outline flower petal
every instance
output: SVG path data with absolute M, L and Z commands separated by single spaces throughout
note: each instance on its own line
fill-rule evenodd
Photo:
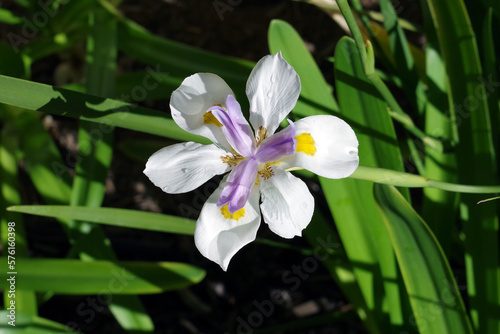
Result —
M 181 86 L 172 93 L 170 101 L 170 107 L 174 121 L 184 130 L 191 133 L 203 136 L 228 149 L 230 148 L 220 128 L 215 124 L 206 122 L 205 115 L 208 109 L 216 105 L 220 105 L 224 106 L 228 95 L 233 94 L 230 88 L 223 79 L 214 74 L 206 73 L 198 73 L 188 77 L 182 82 Z
M 243 208 L 249 197 L 250 193 L 255 183 L 258 169 L 258 162 L 252 158 L 250 159 L 246 159 L 240 162 L 230 173 L 221 194 L 218 204 L 219 207 L 228 204 L 228 209 L 231 214 Z
M 255 150 L 255 139 L 251 128 L 247 121 L 244 117 L 239 104 L 236 100 L 233 95 L 228 95 L 226 102 L 227 111 L 222 108 L 217 106 L 212 109 L 212 112 L 216 119 L 223 125 L 222 130 L 231 147 L 235 149 L 239 154 L 245 157 L 252 156 Z
M 279 132 L 272 135 L 262 142 L 260 146 L 259 146 L 255 155 L 256 160 L 260 163 L 265 163 L 279 160 L 284 156 L 293 154 L 296 149 L 296 141 L 294 138 L 296 134 L 296 128 L 294 124 L 291 120 L 288 120 L 290 124 L 288 127 Z
M 355 171 L 359 164 L 358 147 L 358 141 L 354 132 L 350 126 L 344 121 L 334 116 L 322 115 L 307 117 L 295 122 L 297 144 L 296 153 L 287 157 L 283 158 L 281 167 L 285 168 L 296 167 L 301 167 L 313 172 L 321 176 L 334 179 L 344 178 L 349 176 Z
M 284 238 L 292 238 L 295 236 L 301 236 L 303 230 L 310 223 L 314 210 L 314 199 L 304 182 L 290 173 L 280 168 L 273 167 L 274 175 L 267 179 L 261 180 L 261 184 L 260 189 L 262 201 L 261 207 L 263 218 L 273 232 Z
M 223 150 L 218 148 L 214 145 L 204 145 L 192 142 L 187 142 L 169 146 L 162 149 L 153 154 L 148 160 L 144 172 L 153 183 L 167 193 L 174 194 L 188 192 L 195 189 L 216 175 L 223 174 L 229 170 L 230 166 L 222 161 L 221 156 L 228 154 Z
M 298 75 L 295 71 L 284 59 L 279 51 L 278 54 L 265 56 L 258 62 L 252 71 L 247 82 L 246 91 L 250 104 L 250 122 L 257 133 L 261 126 L 267 129 L 267 134 L 272 135 L 282 121 L 294 107 L 298 99 L 301 90 L 300 79 Z
M 223 183 L 209 198 L 203 207 L 196 225 L 194 237 L 196 246 L 202 255 L 220 265 L 225 272 L 232 257 L 243 247 L 255 239 L 260 223 L 259 196 L 258 187 L 254 187 L 244 208 L 232 215 L 223 210 L 225 207 L 219 209 L 217 202 L 224 185 Z

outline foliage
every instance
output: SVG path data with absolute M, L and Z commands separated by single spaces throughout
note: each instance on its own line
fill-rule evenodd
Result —
M 317 212 L 304 234 L 312 249 L 318 249 L 325 235 L 337 237 L 344 250 L 333 257 L 317 258 L 330 272 L 332 283 L 339 286 L 370 333 L 469 333 L 496 334 L 500 332 L 499 200 L 479 202 L 500 193 L 497 149 L 500 144 L 500 116 L 497 65 L 499 8 L 496 1 L 442 0 L 421 0 L 422 28 L 398 17 L 400 3 L 380 0 L 381 13 L 364 11 L 359 0 L 338 0 L 336 6 L 327 1 L 308 1 L 347 23 L 348 31 L 336 44 L 333 60 L 335 82 L 330 87 L 298 33 L 288 22 L 273 20 L 268 33 L 270 54 L 280 52 L 301 77 L 302 93 L 291 117 L 295 119 L 327 113 L 343 118 L 353 127 L 359 140 L 360 167 L 349 179 L 329 180 L 298 171 L 303 178 L 319 183 L 330 213 Z M 181 141 L 207 143 L 207 139 L 182 132 L 167 112 L 140 106 L 122 98 L 133 91 L 144 93 L 147 100 L 167 100 L 184 78 L 196 72 L 211 72 L 223 77 L 243 101 L 246 79 L 255 63 L 198 49 L 156 36 L 119 13 L 119 1 L 74 0 L 50 2 L 50 11 L 57 14 L 37 29 L 36 37 L 7 33 L 10 44 L 0 44 L 0 219 L 3 273 L 17 272 L 18 283 L 15 297 L 8 295 L 9 283 L 3 280 L 5 320 L 11 300 L 15 300 L 18 328 L 0 323 L 1 332 L 12 333 L 19 328 L 36 333 L 66 332 L 72 329 L 38 315 L 38 307 L 56 294 L 93 294 L 112 285 L 113 272 L 126 271 L 133 282 L 111 292 L 117 296 L 108 304 L 115 319 L 126 332 L 154 332 L 154 324 L 137 295 L 176 290 L 202 281 L 206 271 L 190 264 L 171 262 L 120 262 L 100 224 L 192 236 L 195 222 L 184 217 L 116 208 L 101 208 L 112 158 L 115 127 Z M 85 84 L 54 87 L 29 80 L 33 63 L 85 43 Z M 65 259 L 31 258 L 22 213 L 56 218 L 63 228 L 71 247 Z M 78 162 L 70 166 L 41 122 L 45 113 L 78 119 Z M 158 146 L 158 142 L 130 141 L 121 145 L 125 152 L 143 163 Z M 21 202 L 20 168 L 24 168 L 44 205 Z M 147 65 L 145 71 L 116 74 L 119 51 Z M 26 24 L 24 19 L 6 9 L 0 9 L 0 21 L 14 27 Z M 423 51 L 409 42 L 407 29 L 419 31 L 427 40 Z M 28 14 L 40 11 L 39 2 L 18 1 Z M 9 237 L 15 232 L 15 254 L 9 253 Z M 9 269 L 9 254 L 16 259 Z

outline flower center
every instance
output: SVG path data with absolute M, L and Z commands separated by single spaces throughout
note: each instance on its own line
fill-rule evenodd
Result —
M 235 214 L 245 206 L 254 185 L 262 179 L 268 179 L 274 175 L 271 165 L 279 161 L 285 156 L 295 153 L 297 147 L 296 128 L 293 122 L 289 121 L 290 125 L 283 130 L 268 137 L 267 129 L 261 126 L 254 135 L 242 113 L 239 105 L 232 95 L 229 95 L 226 101 L 226 108 L 219 106 L 214 106 L 207 111 L 205 122 L 212 116 L 222 125 L 221 129 L 223 133 L 235 154 L 221 157 L 222 161 L 235 168 L 230 172 L 217 204 L 220 208 L 227 206 L 228 213 Z M 224 214 L 221 209 L 221 213 L 228 219 Z

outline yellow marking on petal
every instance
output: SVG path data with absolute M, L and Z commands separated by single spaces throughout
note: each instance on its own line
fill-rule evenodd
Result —
M 302 152 L 310 156 L 314 156 L 317 151 L 314 140 L 310 133 L 305 132 L 294 138 L 297 140 L 296 152 Z
M 235 155 L 230 156 L 232 155 L 221 156 L 221 160 L 225 163 L 227 163 L 229 166 L 233 167 L 237 165 L 246 158 L 238 154 L 233 154 Z
M 204 124 L 213 124 L 217 126 L 218 127 L 222 127 L 222 125 L 212 113 L 210 110 L 203 115 L 204 120 Z
M 225 219 L 229 219 L 238 221 L 241 218 L 245 216 L 245 208 L 238 210 L 234 213 L 231 213 L 228 208 L 228 204 L 226 204 L 226 205 L 220 208 L 221 213 Z

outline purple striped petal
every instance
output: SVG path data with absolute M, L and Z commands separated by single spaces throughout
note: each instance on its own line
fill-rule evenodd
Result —
M 265 163 L 279 160 L 281 158 L 284 156 L 294 154 L 296 147 L 296 139 L 294 139 L 296 132 L 296 127 L 292 121 L 288 120 L 290 124 L 288 127 L 281 131 L 272 135 L 272 136 L 263 141 L 259 146 L 255 155 L 255 159 L 260 163 Z
M 234 149 L 241 155 L 245 157 L 253 156 L 255 149 L 255 140 L 250 126 L 244 117 L 239 104 L 235 99 L 233 95 L 228 95 L 226 102 L 227 111 L 218 106 L 215 106 L 210 109 L 212 113 L 223 126 L 222 130 L 226 138 L 232 147 Z
M 249 197 L 252 188 L 255 183 L 258 169 L 258 162 L 253 158 L 247 159 L 240 162 L 230 173 L 225 186 L 219 198 L 218 206 L 221 207 L 227 204 L 229 212 L 233 213 L 244 207 Z

